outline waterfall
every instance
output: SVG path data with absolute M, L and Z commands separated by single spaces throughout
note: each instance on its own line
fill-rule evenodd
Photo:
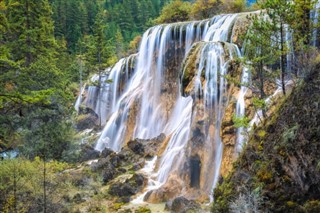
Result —
M 134 59 L 135 55 L 120 60 L 110 69 L 106 69 L 104 73 L 101 76 L 101 85 L 100 89 L 98 84 L 99 80 L 99 75 L 94 75 L 91 79 L 91 84 L 88 88 L 88 93 L 85 102 L 86 107 L 93 109 L 96 114 L 98 115 L 101 120 L 101 124 L 104 125 L 109 117 L 116 109 L 116 105 L 121 93 L 121 82 L 127 80 L 129 75 L 131 64 Z M 79 108 L 80 103 L 77 102 L 76 108 L 77 107 Z M 82 100 L 80 98 L 79 102 Z
M 161 156 L 151 162 L 157 161 L 153 175 L 147 175 L 158 183 L 157 187 L 165 184 L 173 173 L 182 178 L 188 176 L 183 169 L 190 157 L 198 156 L 201 162 L 201 178 L 200 189 L 209 195 L 218 181 L 223 152 L 223 143 L 220 135 L 221 125 L 229 99 L 229 85 L 226 78 L 230 64 L 241 55 L 237 46 L 231 43 L 233 34 L 233 27 L 239 14 L 218 15 L 208 20 L 159 25 L 148 29 L 143 35 L 138 53 L 135 57 L 135 65 L 131 69 L 128 63 L 128 58 L 122 59 L 103 77 L 103 81 L 112 80 L 112 83 L 106 82 L 100 89 L 94 86 L 89 86 L 87 101 L 87 106 L 93 109 L 105 123 L 104 128 L 95 148 L 100 151 L 107 147 L 119 152 L 125 141 L 133 138 L 148 139 L 153 138 L 163 133 L 167 136 L 168 142 Z M 191 82 L 192 88 L 188 94 L 184 92 L 187 85 L 182 84 L 186 69 L 190 65 L 195 66 L 194 75 Z M 237 115 L 244 115 L 246 86 L 242 85 L 240 91 L 237 106 Z M 248 78 L 248 71 L 244 69 L 242 75 L 242 84 L 246 83 Z M 191 149 L 197 140 L 202 143 L 198 149 Z M 239 128 L 237 143 L 241 144 L 243 139 Z M 196 61 L 191 61 L 192 54 L 196 55 Z M 98 76 L 94 76 L 92 80 L 96 80 Z
M 320 1 L 316 1 L 314 8 L 315 9 L 311 12 L 310 16 L 311 14 L 311 20 L 312 20 L 315 27 L 315 28 L 312 33 L 312 42 L 313 46 L 316 46 L 318 43 L 318 26 L 317 26 L 319 22 L 319 13 L 320 5 Z
M 201 110 L 195 110 L 195 113 L 193 117 L 194 123 L 199 121 L 203 122 L 202 131 L 204 134 L 204 140 L 207 147 L 211 147 L 214 148 L 205 152 L 209 159 L 207 165 L 203 165 L 204 169 L 208 175 L 207 179 L 207 183 L 202 186 L 205 191 L 211 192 L 217 183 L 220 172 L 220 167 L 222 158 L 223 146 L 220 135 L 221 122 L 227 102 L 227 81 L 225 77 L 226 76 L 229 62 L 235 54 L 237 49 L 236 46 L 231 44 L 218 42 L 206 42 L 201 49 L 199 65 L 196 77 L 194 89 L 196 101 Z M 212 38 L 219 39 L 219 34 L 221 40 L 226 39 L 225 32 L 227 30 L 218 30 L 213 36 Z M 205 83 L 202 86 L 201 78 L 204 72 Z M 227 57 L 229 55 L 229 60 Z
M 171 129 L 172 135 L 167 147 L 162 157 L 159 168 L 157 180 L 159 183 L 164 184 L 168 177 L 171 171 L 179 167 L 183 157 L 183 152 L 186 144 L 187 144 L 190 131 L 191 120 L 192 112 L 192 104 L 193 102 L 191 97 L 186 98 L 179 95 L 176 105 L 175 109 L 173 113 L 172 119 L 168 122 L 167 133 L 169 133 L 168 130 Z
M 86 85 L 85 83 L 83 87 L 81 87 L 79 95 L 74 106 L 75 110 L 78 112 L 79 112 L 81 103 L 82 101 L 82 97 L 84 93 L 86 86 Z
M 210 20 L 170 24 L 166 25 L 159 25 L 148 30 L 144 33 L 140 46 L 134 73 L 132 77 L 127 84 L 124 94 L 118 100 L 113 109 L 113 113 L 107 123 L 96 145 L 96 149 L 101 151 L 106 147 L 119 151 L 128 133 L 127 123 L 130 109 L 136 104 L 141 107 L 135 121 L 134 129 L 129 137 L 145 139 L 155 137 L 162 133 L 169 118 L 163 115 L 165 108 L 164 103 L 161 103 L 161 92 L 165 78 L 165 71 L 168 68 L 165 61 L 165 56 L 168 57 L 176 55 L 182 51 L 185 56 L 194 42 L 199 41 L 205 36 L 210 25 L 221 26 L 225 22 L 216 17 Z M 178 94 L 178 87 L 176 87 L 177 91 L 171 91 L 175 94 Z M 167 54 L 172 47 L 172 53 Z M 181 64 L 183 57 L 179 60 Z M 230 15 L 226 15 L 228 18 Z
M 249 89 L 245 86 L 249 83 L 249 69 L 245 67 L 244 69 L 243 67 L 243 71 L 241 79 L 241 87 L 238 98 L 236 106 L 236 116 L 239 118 L 244 118 L 245 116 L 245 98 L 244 98 L 248 90 Z M 238 153 L 241 151 L 244 144 L 243 144 L 245 140 L 245 136 L 243 135 L 245 132 L 245 128 L 243 127 L 241 127 L 237 129 L 237 135 L 236 148 L 236 152 Z

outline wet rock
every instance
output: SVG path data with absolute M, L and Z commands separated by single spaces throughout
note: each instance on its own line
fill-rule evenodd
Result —
M 127 178 L 122 182 L 119 179 L 119 181 L 112 184 L 109 189 L 109 194 L 113 196 L 124 197 L 129 197 L 136 194 L 137 193 L 142 190 L 146 183 L 146 181 L 145 177 L 141 174 L 134 174 Z
M 76 127 L 78 131 L 82 131 L 86 129 L 91 129 L 91 128 L 95 127 L 96 124 L 98 120 L 98 115 L 92 110 L 88 108 L 80 108 L 79 116 L 77 117 L 76 122 Z
M 112 184 L 109 190 L 109 194 L 113 196 L 123 197 L 130 196 L 135 194 L 135 192 L 134 188 L 127 183 L 114 183 L 116 184 Z
M 142 159 L 136 163 L 134 163 L 134 165 L 129 169 L 132 170 L 136 171 L 143 168 L 145 161 Z
M 114 168 L 110 166 L 110 167 L 105 169 L 102 173 L 102 175 L 103 183 L 106 184 L 110 181 L 115 177 L 117 173 Z
M 110 149 L 106 148 L 101 152 L 100 156 L 101 158 L 105 158 L 109 156 L 110 154 L 115 153 Z
M 124 159 L 124 156 L 122 155 L 115 155 L 110 158 L 110 162 L 114 167 L 118 167 L 123 159 Z
M 135 139 L 128 142 L 128 146 L 134 153 L 142 156 L 149 157 L 157 155 L 158 152 L 162 144 L 166 138 L 165 133 L 164 135 L 163 133 L 158 136 L 154 138 L 150 139 L 145 139 L 147 140 L 141 139 Z
M 127 144 L 130 149 L 136 154 L 143 155 L 144 153 L 144 146 L 139 142 L 137 141 L 139 140 L 131 140 L 133 141 L 129 141 L 128 144 Z
M 96 162 L 91 163 L 90 167 L 93 172 L 94 172 L 98 170 L 102 170 L 104 168 L 108 168 L 113 167 L 114 169 L 114 167 L 110 162 L 110 158 L 101 158 Z
M 192 200 L 189 200 L 184 197 L 178 197 L 171 201 L 167 202 L 166 205 L 166 210 L 170 210 L 171 212 L 178 213 L 195 212 L 201 212 L 201 208 L 199 204 Z
M 124 173 L 128 171 L 127 170 L 123 168 L 118 168 L 118 170 L 116 170 L 120 173 Z
M 182 187 L 183 189 L 184 184 L 177 176 L 173 175 L 171 175 L 166 183 L 158 189 L 150 191 L 145 195 L 144 200 L 145 201 L 152 203 L 156 203 L 165 202 L 177 196 L 181 193 Z
M 82 162 L 95 159 L 99 158 L 100 154 L 100 152 L 95 150 L 92 146 L 88 145 L 84 145 L 84 147 L 83 145 L 81 149 L 80 156 L 81 156 L 79 161 Z

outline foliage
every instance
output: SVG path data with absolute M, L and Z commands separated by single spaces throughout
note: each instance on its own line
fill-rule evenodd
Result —
M 143 206 L 140 207 L 136 210 L 134 211 L 137 213 L 151 213 L 151 210 L 149 208 L 145 207 L 141 207 Z
M 239 212 L 243 213 L 248 212 L 256 213 L 260 213 L 262 209 L 263 199 L 260 194 L 260 188 L 258 188 L 254 190 L 250 190 L 244 186 L 241 190 L 242 191 L 239 195 L 235 200 L 231 202 L 230 207 L 231 212 Z M 266 212 L 266 209 L 263 210 Z
M 79 53 L 79 41 L 85 37 L 94 35 L 94 26 L 102 10 L 105 14 L 105 21 L 102 25 L 105 27 L 106 41 L 109 40 L 115 41 L 119 34 L 120 33 L 123 38 L 121 45 L 127 46 L 130 41 L 136 36 L 140 34 L 144 31 L 151 20 L 158 16 L 161 9 L 170 0 L 104 0 L 94 0 L 90 1 L 84 0 L 51 0 L 51 4 L 53 9 L 53 18 L 55 25 L 55 35 L 57 39 L 66 39 L 68 50 L 72 53 Z M 109 46 L 116 47 L 118 46 L 109 42 Z
M 232 118 L 232 120 L 234 124 L 235 127 L 238 128 L 242 127 L 247 128 L 249 127 L 250 118 L 246 117 L 247 116 L 239 117 L 238 117 L 234 114 Z
M 314 69 L 304 83 L 300 87 L 296 88 L 277 112 L 272 114 L 271 122 L 267 122 L 267 126 L 262 126 L 257 128 L 250 139 L 246 148 L 240 155 L 234 166 L 232 171 L 215 190 L 214 194 L 216 202 L 213 205 L 212 212 L 233 212 L 231 208 L 236 207 L 248 207 L 251 202 L 246 199 L 248 194 L 243 192 L 243 187 L 250 189 L 255 189 L 259 188 L 259 196 L 263 198 L 260 209 L 267 210 L 270 212 L 319 212 L 319 181 L 320 176 L 319 163 L 317 160 L 320 156 L 319 149 L 319 110 L 313 103 L 318 100 L 320 95 L 319 88 L 320 75 L 318 71 L 319 65 Z M 310 185 L 314 186 L 311 188 L 303 188 Z M 299 160 L 303 158 L 303 163 Z
M 183 2 L 182 0 L 175 0 L 165 6 L 164 7 L 161 12 L 160 16 L 154 20 L 155 25 L 156 24 L 169 23 L 183 21 L 189 20 L 189 15 L 191 11 L 192 5 L 191 7 L 191 3 L 187 2 Z
M 264 89 L 265 82 L 272 74 L 268 68 L 275 64 L 278 58 L 277 49 L 274 45 L 273 41 L 273 35 L 272 26 L 268 17 L 263 11 L 259 13 L 248 16 L 252 23 L 245 37 L 246 42 L 245 49 L 245 62 L 249 66 L 251 66 L 252 78 L 257 80 L 252 82 L 254 82 L 253 86 L 257 87 L 260 94 L 260 98 L 265 98 L 265 87 Z
M 232 13 L 241 12 L 245 10 L 246 8 L 246 1 L 244 0 L 196 0 L 192 6 L 191 17 L 194 19 L 201 19 L 210 18 L 214 16 L 215 15 L 222 13 Z
M 44 150 L 50 147 L 52 154 L 49 158 L 60 158 L 63 151 L 69 145 L 72 126 L 68 123 L 67 119 L 69 115 L 69 105 L 72 98 L 67 86 L 69 82 L 68 73 L 62 71 L 61 66 L 66 64 L 59 63 L 60 56 L 64 56 L 64 48 L 55 40 L 53 32 L 53 23 L 51 19 L 51 8 L 47 0 L 40 1 L 26 0 L 18 1 L 16 0 L 6 1 L 2 11 L 7 21 L 6 26 L 5 33 L 0 37 L 4 53 L 0 55 L 0 66 L 1 70 L 0 77 L 0 118 L 1 124 L 0 133 L 0 137 L 4 144 L 3 149 L 14 148 L 19 148 L 22 153 L 27 153 L 31 157 L 38 155 L 44 156 Z M 57 132 L 43 130 L 49 126 Z
M 247 2 L 246 0 L 224 0 L 224 9 L 223 11 L 230 13 L 237 13 L 242 12 L 246 10 L 246 6 Z
M 38 157 L 31 161 L 20 158 L 0 161 L 0 194 L 1 192 L 0 204 L 5 204 L 0 206 L 0 212 L 28 212 L 37 210 L 41 211 L 43 203 L 43 163 Z M 50 201 L 50 210 L 52 211 L 60 205 L 54 199 L 57 194 L 65 189 L 64 182 L 60 180 L 56 173 L 64 170 L 68 168 L 68 164 L 53 161 L 47 163 L 46 176 L 47 186 L 48 198 Z

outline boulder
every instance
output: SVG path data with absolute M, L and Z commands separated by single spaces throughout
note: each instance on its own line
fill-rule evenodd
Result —
M 165 209 L 175 213 L 200 212 L 202 211 L 200 205 L 194 201 L 193 200 L 189 200 L 184 197 L 181 196 L 176 198 L 172 201 L 168 201 L 166 204 L 166 205 Z
M 111 166 L 111 164 L 107 164 L 109 165 L 109 168 L 104 169 L 102 172 L 102 179 L 104 184 L 106 184 L 110 181 L 116 176 L 117 172 L 114 168 L 114 167 Z
M 165 202 L 181 194 L 183 192 L 181 192 L 183 188 L 184 184 L 181 179 L 176 176 L 178 175 L 171 175 L 168 179 L 166 183 L 159 188 L 154 190 L 149 191 L 145 196 L 144 199 L 144 201 L 146 201 L 150 203 L 156 203 Z
M 149 157 L 157 155 L 162 143 L 163 143 L 166 138 L 165 133 L 164 135 L 163 133 L 158 136 L 154 138 L 150 139 L 136 139 L 129 141 L 127 145 L 129 149 L 133 151 L 134 153 L 142 156 Z
M 92 146 L 86 144 L 81 147 L 80 156 L 81 156 L 79 161 L 82 162 L 95 159 L 99 158 L 100 154 L 100 152 L 95 150 Z
M 76 127 L 78 131 L 82 131 L 86 129 L 90 129 L 94 127 L 98 121 L 98 116 L 92 109 L 88 108 L 80 108 L 80 113 L 76 120 Z
M 129 141 L 128 144 L 127 144 L 130 149 L 136 154 L 143 155 L 144 153 L 144 147 L 137 139 L 135 140 Z
M 115 152 L 110 149 L 106 148 L 100 153 L 100 157 L 103 158 L 105 158 L 109 156 L 111 154 Z
M 142 174 L 134 174 L 132 175 L 124 180 L 125 181 L 120 181 L 120 179 L 112 184 L 111 185 L 108 192 L 109 192 L 109 194 L 113 196 L 124 197 L 129 197 L 136 194 L 137 193 L 142 190 L 146 183 L 147 182 L 145 178 Z

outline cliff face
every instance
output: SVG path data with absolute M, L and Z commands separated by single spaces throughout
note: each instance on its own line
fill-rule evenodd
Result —
M 300 86 L 295 89 L 291 95 L 284 100 L 282 105 L 271 118 L 266 120 L 263 125 L 255 130 L 246 148 L 236 162 L 233 171 L 214 192 L 216 201 L 213 205 L 213 212 L 228 212 L 234 209 L 256 209 L 256 212 L 269 210 L 271 212 L 320 212 L 320 71 L 320 64 L 319 63 L 306 80 Z

